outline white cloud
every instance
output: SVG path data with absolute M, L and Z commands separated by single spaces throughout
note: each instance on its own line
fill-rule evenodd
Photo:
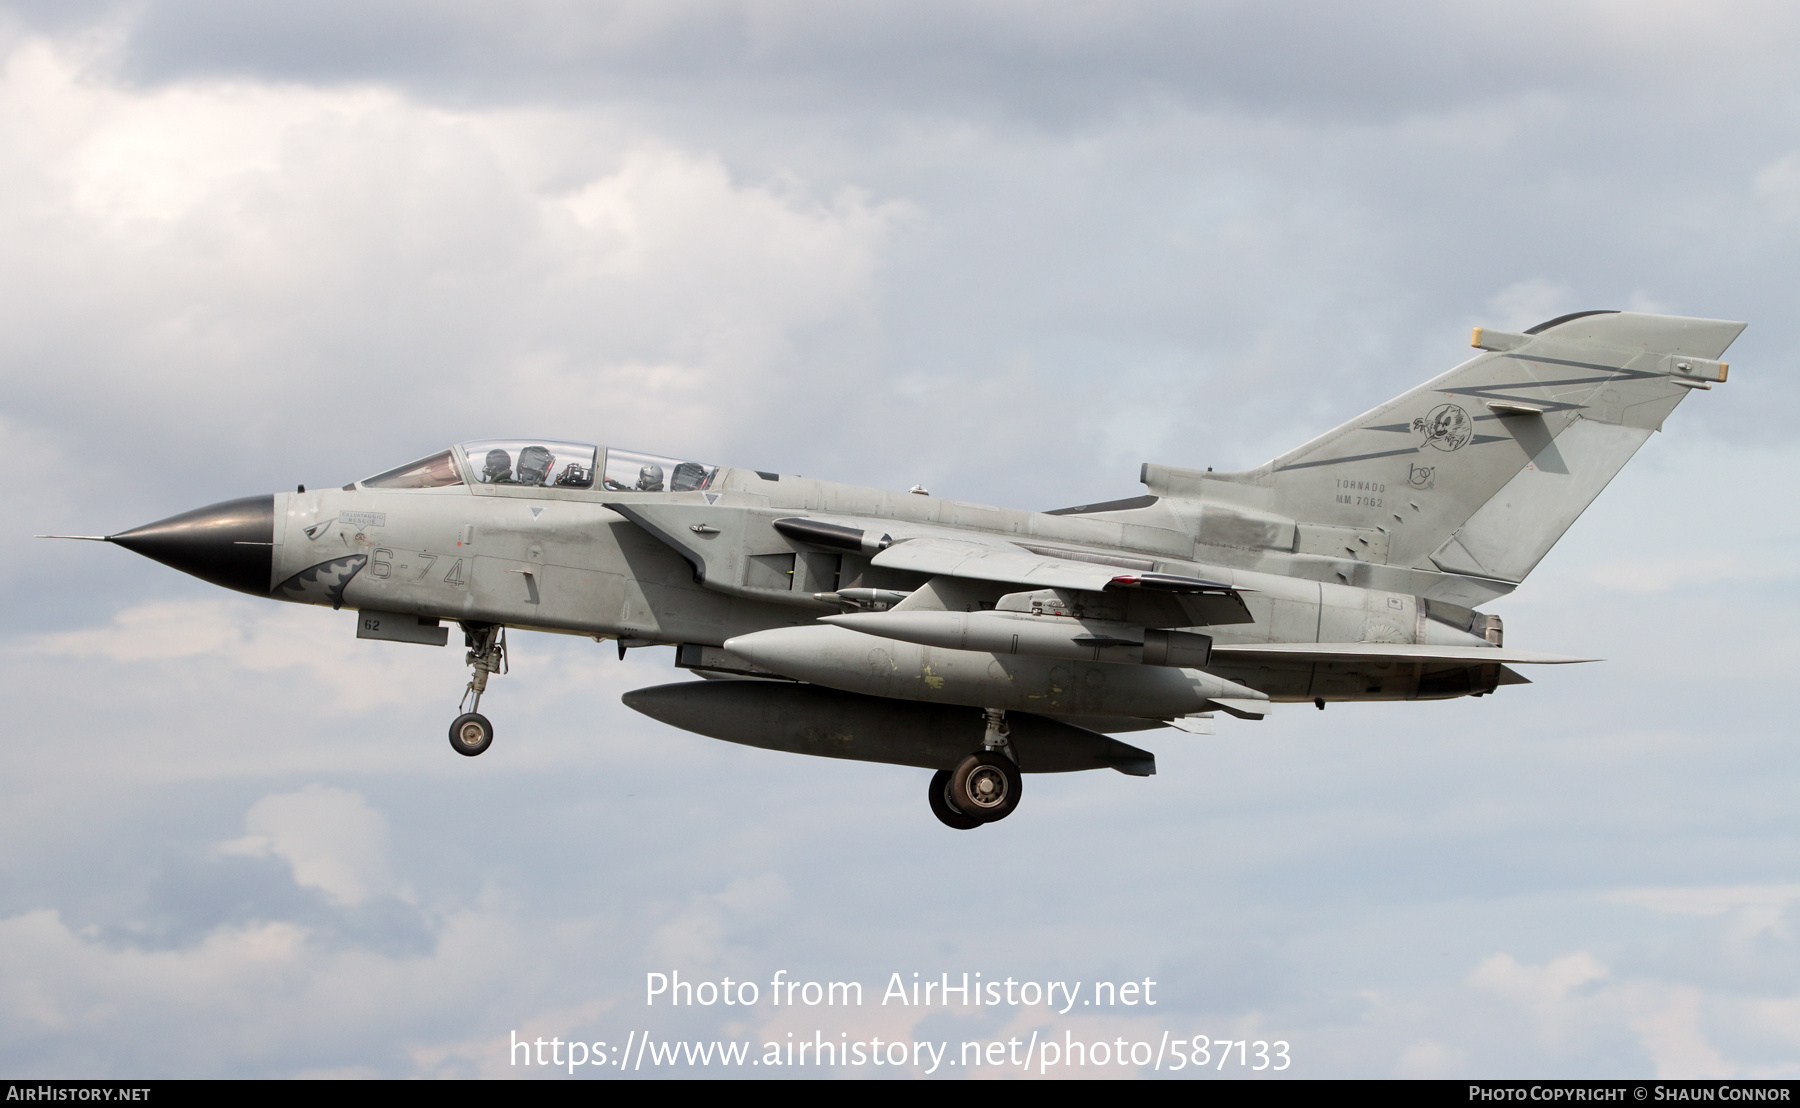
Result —
M 224 431 L 195 440 L 191 465 L 211 468 L 250 445 L 263 421 L 238 418 L 246 405 L 280 415 L 285 433 L 309 436 L 319 457 L 374 434 L 396 458 L 452 431 L 555 426 L 556 434 L 671 436 L 690 452 L 723 435 L 727 416 L 829 398 L 788 373 L 786 389 L 770 390 L 767 374 L 791 368 L 796 333 L 823 326 L 861 325 L 882 250 L 907 209 L 847 188 L 816 198 L 800 182 L 741 183 L 710 153 L 685 149 L 605 118 L 556 110 L 443 109 L 373 86 L 328 88 L 243 81 L 194 81 L 142 92 L 108 83 L 78 51 L 28 39 L 7 54 L 0 72 L 0 221 L 11 241 L 5 287 L 17 308 L 0 333 L 16 395 L 40 394 L 46 362 L 83 376 L 91 390 L 86 429 L 113 442 L 95 461 L 129 483 L 145 477 L 136 464 L 160 429 L 209 425 Z
M 1721 887 L 1683 887 L 1624 889 L 1609 894 L 1609 899 L 1668 914 L 1698 916 L 1718 916 L 1742 909 L 1782 909 L 1800 899 L 1800 885 L 1752 885 Z
M 375 651 L 357 648 L 351 615 L 329 612 L 313 606 L 296 606 L 232 597 L 203 600 L 158 601 L 124 608 L 105 626 L 47 634 L 14 647 L 14 657 L 36 654 L 112 662 L 127 668 L 192 672 L 197 662 L 244 672 L 309 677 L 336 707 L 352 712 L 413 699 L 421 686 L 456 681 L 455 661 L 449 650 Z
M 1701 1021 L 1702 995 L 1700 990 L 1689 987 L 1672 989 L 1660 1002 L 1639 1006 L 1630 1018 L 1630 1025 L 1642 1036 L 1645 1047 L 1652 1059 L 1657 1077 L 1689 1080 L 1739 1076 L 1740 1068 L 1727 1060 L 1709 1042 Z
M 295 792 L 265 796 L 251 807 L 245 818 L 246 836 L 219 844 L 221 854 L 256 857 L 273 855 L 289 863 L 296 885 L 320 890 L 335 905 L 356 906 L 377 895 L 399 892 L 389 869 L 387 820 L 358 793 L 316 785 Z
M 1740 1077 L 1768 1077 L 1792 1072 L 1792 1060 L 1771 1061 L 1768 1044 L 1792 1036 L 1793 1002 L 1729 987 L 1704 988 L 1686 982 L 1691 962 L 1705 961 L 1728 949 L 1744 950 L 1742 928 L 1730 927 L 1685 938 L 1681 950 L 1690 957 L 1662 960 L 1659 969 L 1647 964 L 1631 975 L 1617 975 L 1588 953 L 1576 952 L 1533 966 L 1501 953 L 1484 960 L 1468 978 L 1473 989 L 1502 997 L 1517 1008 L 1532 1033 L 1550 1055 L 1569 1056 L 1594 1051 L 1622 1031 L 1630 1032 L 1657 1077 L 1687 1080 Z M 1711 910 L 1721 903 L 1765 903 L 1779 895 L 1773 890 L 1635 890 L 1612 898 L 1687 914 Z M 1732 1036 L 1729 1045 L 1718 1042 L 1723 1035 Z
M 1555 959 L 1541 966 L 1522 964 L 1509 954 L 1496 954 L 1483 961 L 1470 975 L 1470 984 L 1547 1014 L 1564 1004 L 1576 990 L 1607 976 L 1607 968 L 1587 952 L 1576 952 Z
M 505 1003 L 520 982 L 535 980 L 519 952 L 534 941 L 501 914 L 467 910 L 444 919 L 433 950 L 422 957 L 386 958 L 358 948 L 338 949 L 307 928 L 279 920 L 218 928 L 193 945 L 165 951 L 113 946 L 79 934 L 51 910 L 36 910 L 0 919 L 0 1025 L 17 1050 L 32 1050 L 31 1071 L 56 1075 L 223 1074 L 251 1064 L 294 1073 L 293 1058 L 317 1057 L 321 1046 L 335 1056 L 387 1059 L 386 1049 L 368 1050 L 366 1037 L 375 1026 L 408 1027 L 413 1035 L 433 1035 L 447 1003 L 467 1012 L 474 997 Z
M 1467 1052 L 1444 1043 L 1429 1039 L 1422 1039 L 1407 1046 L 1403 1051 L 1396 1069 L 1396 1075 L 1408 1079 L 1442 1079 L 1458 1077 L 1467 1073 L 1468 1056 Z
M 161 999 L 173 1013 L 189 1014 L 196 1008 L 229 1008 L 266 986 L 282 984 L 305 945 L 305 931 L 282 921 L 217 931 L 196 947 L 183 951 L 114 951 L 74 933 L 53 910 L 35 910 L 0 921 L 0 972 L 6 983 L 0 995 L 10 998 L 0 1013 L 16 1035 L 45 1030 L 89 1033 L 108 1028 L 118 1018 L 120 1002 L 139 1003 L 153 996 Z
M 649 965 L 686 969 L 690 977 L 728 963 L 733 932 L 765 922 L 790 903 L 791 895 L 779 874 L 769 873 L 736 879 L 720 892 L 691 894 L 686 905 L 651 934 L 646 954 Z

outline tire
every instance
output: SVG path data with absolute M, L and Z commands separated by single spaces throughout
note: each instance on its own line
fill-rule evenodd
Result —
M 456 718 L 451 725 L 449 731 L 450 746 L 458 753 L 470 757 L 480 755 L 491 746 L 494 736 L 492 724 L 486 717 L 478 713 L 467 713 Z
M 1011 814 L 1019 802 L 1023 781 L 1017 767 L 1009 758 L 996 752 L 980 751 L 966 757 L 955 768 L 947 791 L 949 803 L 961 812 L 982 822 L 995 822 Z
M 940 822 L 953 829 L 966 830 L 980 827 L 983 821 L 965 815 L 950 804 L 947 793 L 953 774 L 951 770 L 938 770 L 933 776 L 929 785 L 928 794 L 931 810 Z

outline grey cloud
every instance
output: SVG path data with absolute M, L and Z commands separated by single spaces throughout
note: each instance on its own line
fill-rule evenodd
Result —
M 1393 118 L 1443 106 L 1509 99 L 1526 89 L 1687 99 L 1710 96 L 1719 64 L 1777 67 L 1796 26 L 1779 6 L 1745 3 L 1700 14 L 1675 4 L 1629 14 L 1608 5 L 1239 3 L 875 4 L 693 2 L 578 4 L 555 0 L 519 4 L 319 3 L 255 10 L 213 0 L 173 0 L 145 5 L 79 5 L 88 20 L 128 18 L 127 66 L 148 82 L 226 74 L 309 81 L 401 80 L 455 98 L 623 97 L 807 112 L 846 109 L 1015 116 L 1052 123 L 1103 118 L 1127 104 L 1168 100 L 1192 106 L 1320 118 Z M 67 30 L 80 19 L 67 4 L 10 4 L 27 23 Z
M 433 921 L 417 907 L 388 894 L 348 907 L 331 904 L 315 890 L 298 887 L 283 867 L 260 860 L 225 858 L 209 853 L 172 858 L 157 866 L 141 899 L 114 918 L 95 922 L 107 947 L 172 952 L 192 947 L 219 930 L 252 926 L 263 921 L 278 920 L 300 925 L 323 947 L 361 949 L 396 959 L 429 954 L 435 940 Z

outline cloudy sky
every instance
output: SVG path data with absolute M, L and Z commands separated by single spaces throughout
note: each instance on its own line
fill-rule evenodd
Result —
M 1800 775 L 1789 702 L 1798 626 L 1794 318 L 1800 293 L 1800 13 L 1780 2 L 1111 3 L 498 2 L 9 2 L 0 5 L 0 420 L 16 465 L 2 559 L 7 726 L 0 742 L 0 1071 L 9 1076 L 517 1075 L 508 1037 L 786 1040 L 787 1033 L 958 1040 L 1043 1035 L 1287 1040 L 1296 1076 L 1793 1076 L 1800 1072 Z M 456 758 L 443 736 L 466 674 L 455 651 L 356 641 L 351 615 L 240 598 L 110 547 L 30 541 L 35 531 L 111 532 L 225 498 L 362 477 L 464 438 L 540 434 L 1036 509 L 1132 494 L 1139 462 L 1248 467 L 1465 358 L 1470 325 L 1519 328 L 1571 310 L 1614 307 L 1749 320 L 1727 386 L 1692 397 L 1517 593 L 1498 603 L 1512 646 L 1606 657 L 1476 701 L 1288 710 L 1205 738 L 1153 732 L 1160 774 L 1034 777 L 1014 818 L 964 835 L 928 816 L 923 772 L 743 749 L 659 727 L 618 703 L 624 690 L 676 678 L 669 654 L 523 636 L 487 702 L 500 738 L 482 759 Z M 874 1003 L 891 973 L 1158 983 L 1155 1009 L 914 1011 Z M 862 980 L 871 1002 L 852 1012 L 645 1008 L 646 972 L 764 981 Z

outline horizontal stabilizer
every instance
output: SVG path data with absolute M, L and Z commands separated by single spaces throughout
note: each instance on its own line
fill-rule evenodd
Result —
M 1383 661 L 1477 664 L 1489 663 L 1512 664 L 1563 664 L 1600 661 L 1596 658 L 1586 658 L 1494 647 L 1374 643 L 1285 643 L 1281 644 L 1214 644 L 1214 657 L 1233 659 L 1287 659 L 1301 661 L 1334 662 Z

